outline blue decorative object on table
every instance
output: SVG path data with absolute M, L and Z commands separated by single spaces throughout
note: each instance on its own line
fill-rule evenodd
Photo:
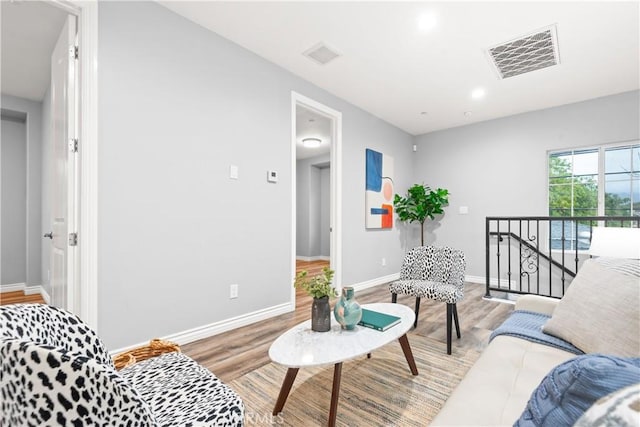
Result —
M 362 317 L 362 310 L 354 296 L 355 295 L 353 287 L 344 287 L 342 290 L 342 296 L 336 303 L 334 309 L 334 314 L 336 321 L 340 324 L 342 329 L 353 330 Z

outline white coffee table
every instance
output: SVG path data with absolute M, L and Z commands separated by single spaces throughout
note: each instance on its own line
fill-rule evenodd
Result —
M 341 376 L 342 363 L 360 356 L 366 355 L 370 358 L 370 353 L 398 338 L 413 376 L 418 374 L 417 369 L 406 333 L 412 327 L 415 317 L 413 310 L 405 305 L 390 303 L 363 304 L 361 307 L 401 317 L 400 323 L 383 332 L 360 326 L 351 331 L 342 330 L 334 317 L 332 324 L 332 329 L 327 332 L 315 332 L 311 330 L 311 320 L 306 321 L 295 326 L 276 339 L 272 344 L 269 350 L 269 356 L 273 362 L 287 367 L 288 369 L 272 414 L 277 415 L 282 411 L 297 374 L 300 368 L 334 364 L 334 371 L 332 393 L 328 425 L 335 426 Z

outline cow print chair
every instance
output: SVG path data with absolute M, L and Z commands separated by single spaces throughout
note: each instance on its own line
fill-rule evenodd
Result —
M 143 361 L 117 372 L 105 346 L 94 331 L 73 314 L 54 307 L 38 304 L 14 304 L 0 307 L 0 368 L 1 410 L 0 426 L 83 426 L 87 425 L 118 426 L 242 426 L 244 421 L 244 405 L 239 396 L 210 372 L 182 353 L 169 353 Z
M 403 294 L 416 297 L 414 329 L 417 325 L 421 298 L 427 298 L 446 303 L 447 343 L 447 354 L 451 354 L 452 316 L 455 323 L 457 337 L 461 338 L 457 309 L 457 302 L 461 300 L 464 295 L 465 257 L 462 251 L 448 247 L 422 246 L 411 249 L 405 256 L 401 270 L 399 280 L 390 283 L 389 288 L 392 295 L 392 302 L 397 302 L 397 294 Z

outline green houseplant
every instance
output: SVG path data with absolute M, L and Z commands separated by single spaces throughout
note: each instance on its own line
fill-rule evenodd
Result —
M 449 193 L 447 189 L 440 189 L 432 190 L 429 186 L 422 184 L 415 184 L 407 190 L 406 198 L 396 193 L 394 200 L 394 207 L 400 221 L 406 222 L 410 223 L 416 221 L 420 223 L 421 239 L 421 246 L 424 246 L 424 224 L 427 218 L 434 219 L 434 215 L 440 214 L 444 213 L 443 207 L 448 205 L 448 199 Z
M 321 274 L 313 276 L 309 276 L 308 272 L 305 270 L 300 271 L 295 277 L 294 286 L 297 289 L 303 289 L 313 298 L 311 322 L 312 330 L 318 332 L 325 332 L 331 330 L 331 312 L 328 298 L 337 297 L 337 291 L 331 284 L 335 272 L 328 267 L 324 267 Z

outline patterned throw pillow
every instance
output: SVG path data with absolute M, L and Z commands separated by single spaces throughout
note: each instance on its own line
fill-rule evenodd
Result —
M 631 386 L 623 388 L 600 399 L 585 412 L 576 423 L 574 427 L 612 426 L 623 427 L 637 427 L 640 423 L 640 382 Z
M 533 392 L 521 417 L 513 426 L 520 427 L 554 427 L 571 426 L 579 419 L 581 415 L 599 399 L 626 386 L 640 382 L 640 358 L 623 358 L 598 354 L 591 354 L 577 357 L 561 364 L 556 367 L 547 375 Z

